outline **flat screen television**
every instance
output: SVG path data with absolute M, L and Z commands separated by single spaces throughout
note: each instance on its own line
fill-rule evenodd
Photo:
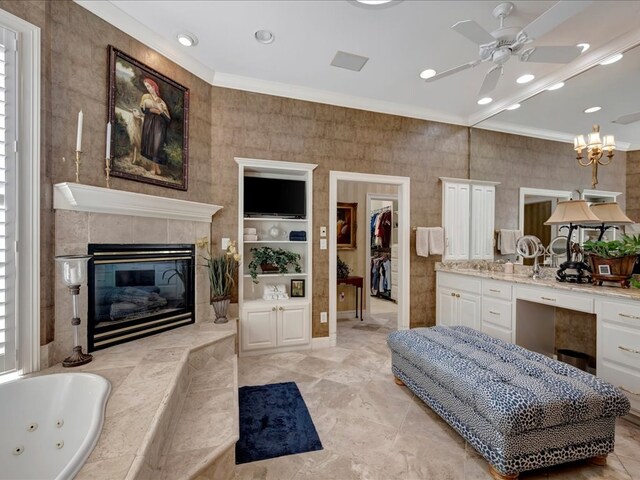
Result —
M 256 177 L 244 177 L 244 211 L 246 217 L 267 217 L 306 218 L 306 184 L 304 180 L 296 180 Z

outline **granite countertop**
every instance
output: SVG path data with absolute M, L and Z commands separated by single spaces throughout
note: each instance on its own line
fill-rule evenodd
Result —
M 205 322 L 186 326 L 92 353 L 93 361 L 80 367 L 64 368 L 59 364 L 37 373 L 39 375 L 65 372 L 81 372 L 98 374 L 108 379 L 112 386 L 105 413 L 104 425 L 98 442 L 77 478 L 140 478 L 141 462 L 146 461 L 150 451 L 159 440 L 154 437 L 163 420 L 164 410 L 171 408 L 176 385 L 190 380 L 188 374 L 192 369 L 193 356 L 219 342 L 224 341 L 226 348 L 232 351 L 227 362 L 233 375 L 236 363 L 233 337 L 236 333 L 236 320 L 221 325 Z M 230 437 L 234 435 L 232 426 L 226 425 Z
M 640 301 L 640 289 L 634 288 L 622 288 L 618 285 L 609 285 L 597 286 L 590 284 L 581 284 L 566 282 L 560 282 L 555 279 L 556 268 L 543 268 L 543 278 L 535 280 L 531 277 L 531 267 L 516 266 L 515 274 L 506 274 L 503 270 L 503 264 L 499 264 L 484 262 L 475 264 L 471 262 L 459 263 L 446 263 L 438 262 L 434 268 L 438 271 L 466 275 L 518 284 L 551 288 L 555 289 L 617 298 L 622 299 Z

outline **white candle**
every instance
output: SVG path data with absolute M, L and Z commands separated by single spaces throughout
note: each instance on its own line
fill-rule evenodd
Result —
M 69 270 L 69 281 L 72 285 L 76 285 L 80 283 L 79 281 L 80 279 L 80 275 L 77 267 L 71 267 L 70 265 Z
M 110 157 L 110 146 L 111 128 L 111 124 L 109 121 L 107 124 L 106 143 L 106 157 L 104 158 L 109 159 Z
M 78 115 L 77 139 L 76 145 L 76 149 L 77 153 L 82 151 L 81 145 L 82 141 L 83 116 L 83 114 L 82 110 L 81 110 Z

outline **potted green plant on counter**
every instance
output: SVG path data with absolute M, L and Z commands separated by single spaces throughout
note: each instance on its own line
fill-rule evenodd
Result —
M 593 282 L 601 285 L 603 281 L 619 282 L 624 287 L 629 287 L 635 264 L 640 254 L 640 235 L 622 235 L 619 240 L 607 241 L 588 241 L 583 244 L 583 252 L 588 255 L 591 263 Z
M 258 273 L 257 270 L 260 266 L 262 273 L 275 273 L 284 274 L 288 273 L 288 266 L 293 265 L 295 273 L 302 273 L 302 269 L 299 263 L 302 255 L 279 248 L 275 249 L 266 247 L 251 248 L 251 253 L 253 254 L 253 258 L 248 266 L 250 275 L 254 283 L 258 283 L 257 277 Z
M 229 244 L 224 254 L 213 258 L 210 251 L 208 257 L 204 257 L 209 276 L 211 301 L 215 314 L 214 323 L 224 323 L 228 322 L 227 313 L 231 297 L 231 292 L 235 284 L 235 280 L 238 264 L 240 257 L 236 249 L 236 244 L 232 240 Z

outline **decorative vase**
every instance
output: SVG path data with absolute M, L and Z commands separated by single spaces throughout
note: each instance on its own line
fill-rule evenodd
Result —
M 227 314 L 230 301 L 230 296 L 220 297 L 212 300 L 211 303 L 213 307 L 215 315 L 214 323 L 220 324 L 228 322 Z

